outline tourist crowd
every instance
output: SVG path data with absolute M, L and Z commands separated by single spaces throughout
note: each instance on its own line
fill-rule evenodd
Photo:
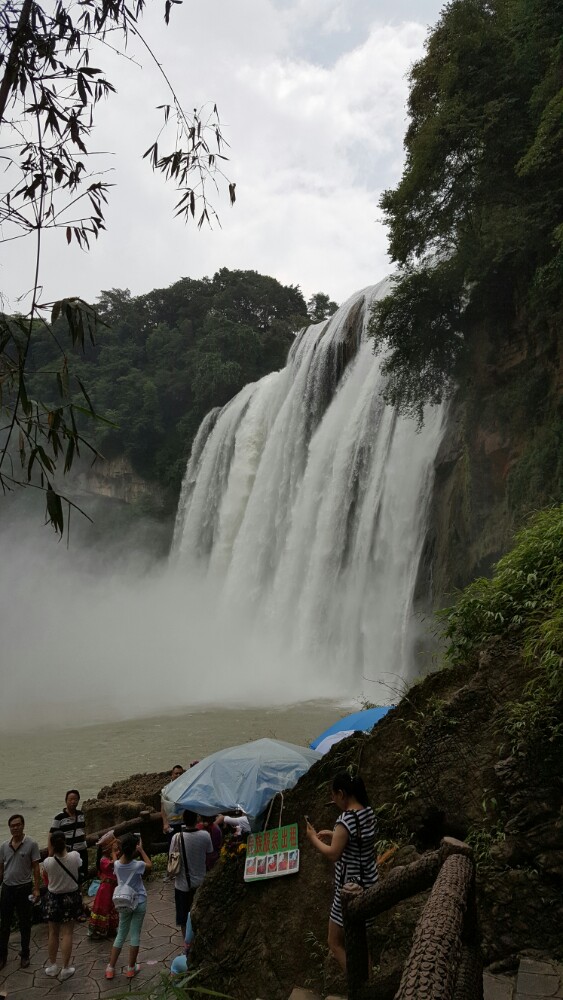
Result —
M 84 815 L 79 809 L 80 793 L 75 788 L 66 793 L 64 809 L 54 817 L 49 833 L 48 852 L 40 868 L 39 844 L 25 834 L 23 815 L 14 813 L 8 821 L 11 838 L 0 845 L 0 971 L 6 966 L 12 919 L 17 916 L 21 946 L 20 963 L 24 969 L 30 966 L 30 943 L 33 905 L 41 902 L 44 917 L 48 922 L 48 947 L 44 975 L 67 980 L 76 972 L 72 959 L 75 921 L 88 919 L 88 935 L 94 938 L 113 938 L 105 975 L 109 981 L 115 977 L 121 949 L 128 940 L 129 948 L 125 976 L 131 980 L 139 972 L 138 956 L 141 932 L 147 908 L 147 893 L 142 876 L 151 871 L 153 863 L 145 851 L 139 834 L 129 832 L 117 838 L 112 830 L 103 834 L 97 842 L 95 897 L 87 917 L 84 911 L 82 888 L 89 874 Z M 343 771 L 332 780 L 332 801 L 341 810 L 333 830 L 316 830 L 306 817 L 306 835 L 313 847 L 335 865 L 334 894 L 328 926 L 328 947 L 343 969 L 346 961 L 340 892 L 344 885 L 372 886 L 378 879 L 375 851 L 376 821 L 361 777 Z M 200 816 L 188 809 L 174 816 L 162 809 L 162 823 L 169 849 L 167 870 L 174 883 L 176 920 L 184 941 L 184 954 L 173 961 L 171 973 L 186 972 L 193 931 L 190 915 L 195 895 L 218 858 L 225 828 L 236 838 L 250 832 L 249 820 L 240 809 L 236 815 Z M 184 772 L 179 764 L 172 769 L 172 781 Z
M 89 895 L 95 894 L 91 908 L 84 907 L 83 890 L 88 879 L 88 857 L 84 813 L 79 809 L 80 793 L 73 788 L 66 793 L 64 809 L 54 816 L 49 832 L 47 855 L 42 862 L 38 843 L 25 834 L 25 819 L 20 813 L 12 815 L 8 822 L 11 837 L 0 845 L 0 971 L 7 965 L 9 940 L 13 919 L 17 918 L 20 940 L 20 968 L 30 967 L 30 941 L 34 905 L 40 905 L 43 919 L 48 922 L 47 960 L 44 969 L 46 976 L 67 980 L 76 972 L 72 960 L 74 926 L 77 921 L 88 921 L 88 937 L 98 939 L 114 938 L 104 977 L 113 980 L 122 946 L 129 941 L 128 963 L 124 970 L 126 978 L 133 978 L 139 970 L 137 960 L 141 931 L 147 907 L 147 893 L 142 877 L 151 871 L 152 863 L 145 851 L 139 834 L 131 833 L 116 838 L 113 829 L 104 833 L 97 842 L 96 877 L 90 884 Z M 168 869 L 173 874 L 176 918 L 184 943 L 184 952 L 172 971 L 187 967 L 187 954 L 193 940 L 190 913 L 196 891 L 218 859 L 223 839 L 223 828 L 232 828 L 235 836 L 251 830 L 246 816 L 199 816 L 188 809 L 176 817 L 162 810 L 163 832 L 167 839 L 170 859 Z M 171 774 L 172 781 L 185 771 L 176 764 Z

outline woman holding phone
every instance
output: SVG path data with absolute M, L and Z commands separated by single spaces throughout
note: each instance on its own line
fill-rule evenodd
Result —
M 376 884 L 378 877 L 375 849 L 376 821 L 374 812 L 370 805 L 363 780 L 358 776 L 352 777 L 346 770 L 335 775 L 332 786 L 332 801 L 341 809 L 333 830 L 322 830 L 317 832 L 307 818 L 306 836 L 316 849 L 335 864 L 334 894 L 330 913 L 328 931 L 328 945 L 331 952 L 345 972 L 346 966 L 346 954 L 344 944 L 343 920 L 340 893 L 346 882 L 355 882 L 367 887 Z
M 129 964 L 125 971 L 125 976 L 131 980 L 141 969 L 136 961 L 140 944 L 140 935 L 147 907 L 147 893 L 141 876 L 152 869 L 152 862 L 144 850 L 140 836 L 133 834 L 126 834 L 120 840 L 121 856 L 114 862 L 114 870 L 118 885 L 128 883 L 136 894 L 137 900 L 134 910 L 120 910 L 118 930 L 111 951 L 105 974 L 106 979 L 113 979 L 115 975 L 115 967 L 125 940 L 129 937 Z M 138 853 L 140 860 L 134 860 Z

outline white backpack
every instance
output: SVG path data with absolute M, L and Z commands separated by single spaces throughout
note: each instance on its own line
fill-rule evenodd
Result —
M 130 912 L 135 910 L 138 904 L 138 897 L 136 892 L 129 884 L 135 873 L 133 870 L 125 882 L 119 883 L 115 888 L 113 894 L 113 905 L 118 912 Z

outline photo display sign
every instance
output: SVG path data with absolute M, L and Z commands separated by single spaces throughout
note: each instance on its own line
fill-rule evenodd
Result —
M 298 828 L 297 823 L 286 826 L 250 835 L 247 842 L 247 853 L 245 865 L 244 880 L 248 882 L 271 878 L 296 873 L 299 869 Z

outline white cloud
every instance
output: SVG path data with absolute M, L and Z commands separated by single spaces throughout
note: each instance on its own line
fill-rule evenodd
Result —
M 199 232 L 171 215 L 176 193 L 151 173 L 142 155 L 159 128 L 160 114 L 154 106 L 167 100 L 164 84 L 154 66 L 133 46 L 132 51 L 144 63 L 142 72 L 121 60 L 110 67 L 107 75 L 117 83 L 119 94 L 100 109 L 96 140 L 98 148 L 116 151 L 108 165 L 115 168 L 107 231 L 88 256 L 66 246 L 58 233 L 46 241 L 42 272 L 47 300 L 68 293 L 93 299 L 103 287 L 129 287 L 135 294 L 168 284 L 185 275 L 196 277 L 227 267 L 251 268 L 301 286 L 307 296 L 321 288 L 339 301 L 387 271 L 386 233 L 379 224 L 377 203 L 381 190 L 397 181 L 401 169 L 408 68 L 422 53 L 426 27 L 412 20 L 393 25 L 375 8 L 359 40 L 351 30 L 350 7 L 338 0 L 295 0 L 280 7 L 269 0 L 210 0 L 204 7 L 174 7 L 171 26 L 166 29 L 152 9 L 143 28 L 187 108 L 212 98 L 218 105 L 231 147 L 226 172 L 237 184 L 237 204 L 232 210 L 224 197 L 218 205 L 223 229 Z M 12 298 L 31 284 L 31 244 L 20 241 L 2 255 L 0 284 Z M 315 53 L 326 36 L 338 41 L 338 51 L 324 61 L 307 51 L 307 39 L 315 38 Z

